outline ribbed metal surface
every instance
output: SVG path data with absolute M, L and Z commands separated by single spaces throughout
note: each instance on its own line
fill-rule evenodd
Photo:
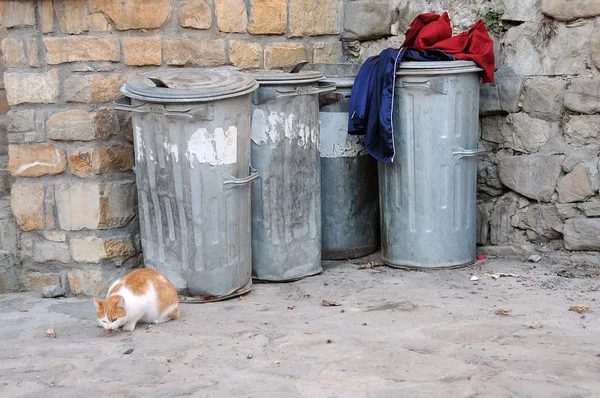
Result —
M 322 259 L 343 259 L 360 257 L 373 253 L 378 249 L 379 209 L 377 186 L 377 161 L 363 150 L 362 136 L 348 135 L 348 111 L 351 91 L 354 77 L 328 78 L 323 81 L 338 84 L 335 92 L 322 95 L 320 112 L 321 128 L 321 163 L 322 227 Z M 328 98 L 336 102 L 331 103 Z
M 252 185 L 252 240 L 253 276 L 261 280 L 276 281 L 294 280 L 321 272 L 321 211 L 318 92 L 310 93 L 313 84 L 303 85 L 276 86 L 283 93 L 297 93 L 291 96 L 271 97 L 264 95 L 274 89 L 267 85 L 259 87 L 254 96 L 252 115 L 252 143 L 251 147 L 252 165 L 261 173 L 261 180 Z M 263 102 L 260 98 L 273 98 Z
M 250 184 L 225 189 L 224 180 L 248 177 L 250 153 L 250 94 L 216 102 L 213 120 L 169 116 L 159 113 L 133 113 L 134 138 L 141 235 L 145 265 L 160 271 L 172 282 L 180 293 L 200 297 L 206 300 L 224 297 L 249 286 L 251 280 L 250 203 Z
M 430 70 L 428 75 L 404 75 L 402 69 L 397 73 L 394 106 L 395 160 L 389 164 L 379 163 L 382 254 L 383 261 L 390 265 L 397 266 L 432 268 L 466 265 L 475 260 L 476 240 L 475 220 L 476 210 L 476 184 L 477 158 L 473 154 L 456 159 L 453 152 L 458 148 L 476 151 L 478 135 L 479 73 L 470 65 L 463 65 L 463 73 L 440 74 L 439 70 Z

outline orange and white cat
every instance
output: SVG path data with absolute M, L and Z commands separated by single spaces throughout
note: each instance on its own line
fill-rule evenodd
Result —
M 99 324 L 109 333 L 121 327 L 126 331 L 134 331 L 137 322 L 148 323 L 162 323 L 179 317 L 179 299 L 176 289 L 169 280 L 156 270 L 142 267 L 131 272 L 112 284 L 105 300 L 94 299 Z

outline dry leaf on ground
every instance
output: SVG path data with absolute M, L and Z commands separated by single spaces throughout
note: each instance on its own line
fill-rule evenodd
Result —
M 570 311 L 574 311 L 580 314 L 589 311 L 591 308 L 591 306 L 587 305 L 575 305 L 570 307 Z

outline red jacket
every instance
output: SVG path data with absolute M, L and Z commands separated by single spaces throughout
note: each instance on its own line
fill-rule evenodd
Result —
M 489 35 L 486 26 L 481 20 L 476 22 L 469 30 L 452 37 L 452 29 L 448 15 L 445 11 L 441 16 L 437 14 L 427 13 L 419 15 L 411 24 L 402 47 L 412 47 L 419 51 L 430 50 L 440 50 L 460 60 L 471 60 L 477 63 L 484 71 L 481 82 L 486 83 L 494 81 L 494 70 L 495 60 L 493 48 L 493 41 Z

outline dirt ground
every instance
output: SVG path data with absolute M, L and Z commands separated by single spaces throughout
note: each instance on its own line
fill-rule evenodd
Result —
M 95 324 L 93 302 L 88 298 L 44 299 L 33 293 L 0 295 L 0 396 L 5 397 L 88 397 L 107 396 L 130 397 L 314 397 L 600 397 L 600 267 L 569 265 L 543 260 L 539 263 L 488 259 L 465 269 L 420 272 L 380 267 L 358 269 L 370 259 L 352 262 L 326 262 L 323 274 L 287 284 L 256 284 L 247 296 L 209 304 L 182 304 L 182 319 L 145 330 L 144 324 L 131 333 L 121 332 L 105 335 Z M 571 311 L 569 307 L 580 304 L 592 306 L 585 314 Z M 494 278 L 483 273 L 513 273 L 519 276 Z M 57 338 L 49 338 L 44 335 L 49 326 L 55 327 Z M 328 307 L 322 305 L 323 299 L 341 304 Z

